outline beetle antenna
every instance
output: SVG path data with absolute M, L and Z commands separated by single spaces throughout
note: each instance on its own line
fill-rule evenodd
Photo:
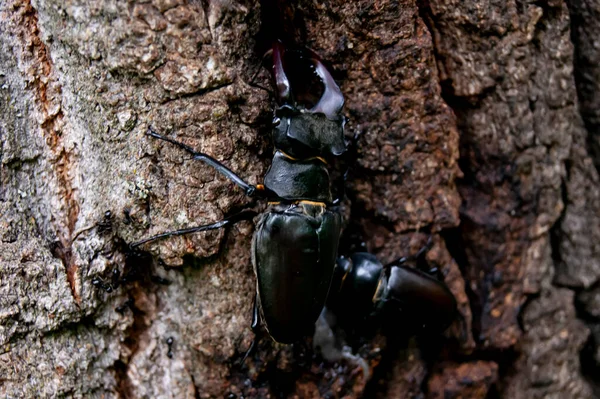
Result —
M 242 188 L 249 197 L 253 197 L 257 196 L 264 197 L 268 196 L 268 194 L 262 185 L 256 186 L 250 184 L 246 182 L 239 176 L 220 162 L 208 155 L 204 153 L 197 152 L 192 148 L 183 143 L 157 133 L 149 127 L 147 133 L 150 136 L 173 144 L 184 150 L 193 156 L 193 159 L 201 161 L 212 167 L 218 172 Z

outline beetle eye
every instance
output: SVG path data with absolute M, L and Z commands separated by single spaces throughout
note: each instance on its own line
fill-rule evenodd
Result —
M 280 122 L 281 124 L 281 119 L 278 117 L 274 117 L 272 121 L 273 126 L 275 127 L 279 126 Z

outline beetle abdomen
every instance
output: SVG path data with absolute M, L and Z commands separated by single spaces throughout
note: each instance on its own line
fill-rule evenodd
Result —
M 257 285 L 264 322 L 273 340 L 284 343 L 291 343 L 310 333 L 322 309 L 327 296 L 335 262 L 341 226 L 341 218 L 339 214 L 327 210 L 323 207 L 314 205 L 302 204 L 289 206 L 278 205 L 264 214 L 258 224 L 253 243 L 253 261 L 257 278 Z

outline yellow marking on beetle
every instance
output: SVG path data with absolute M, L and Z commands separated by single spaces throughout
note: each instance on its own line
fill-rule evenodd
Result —
M 383 279 L 380 278 L 374 294 L 372 298 L 372 302 L 375 303 L 380 299 L 383 292 L 384 287 L 382 287 L 382 285 Z
M 288 154 L 283 151 L 279 150 L 278 150 L 281 154 L 287 158 L 293 160 L 293 161 L 297 161 L 300 159 L 295 158 Z
M 352 270 L 353 267 L 351 267 L 345 272 L 342 278 L 342 280 L 340 286 L 340 292 L 342 288 L 343 287 L 346 280 L 349 274 Z
M 265 190 L 265 186 L 262 184 L 257 184 L 256 187 L 257 190 L 263 191 Z
M 327 161 L 322 157 L 319 156 L 311 157 L 304 159 L 300 159 L 293 157 L 290 155 L 281 150 L 278 150 L 283 156 L 293 161 L 310 161 L 316 159 L 322 162 L 326 165 L 328 165 Z
M 268 205 L 278 205 L 282 203 L 279 201 L 275 201 L 277 202 L 268 202 Z
M 313 158 L 320 160 L 321 161 L 325 164 L 328 165 L 327 161 L 323 158 L 318 156 Z M 314 159 L 312 158 L 310 158 L 310 159 Z
M 298 200 L 300 201 L 296 201 L 295 204 L 305 204 L 317 206 L 324 207 L 326 207 L 326 203 L 324 202 L 313 201 L 307 200 Z

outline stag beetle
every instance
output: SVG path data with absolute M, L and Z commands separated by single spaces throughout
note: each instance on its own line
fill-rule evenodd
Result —
M 273 73 L 279 104 L 274 114 L 273 139 L 275 150 L 273 161 L 264 179 L 264 185 L 251 186 L 221 163 L 206 154 L 199 153 L 182 143 L 149 130 L 150 136 L 169 142 L 192 154 L 193 158 L 206 163 L 244 189 L 247 195 L 268 200 L 270 207 L 259 217 L 252 243 L 252 260 L 257 282 L 257 288 L 253 311 L 252 327 L 255 332 L 261 315 L 268 333 L 276 342 L 291 343 L 310 333 L 325 303 L 333 273 L 341 227 L 341 214 L 336 210 L 330 209 L 333 203 L 328 161 L 345 153 L 347 145 L 344 135 L 344 118 L 341 114 L 344 99 L 337 84 L 316 54 L 308 50 L 287 50 L 279 41 L 272 48 Z M 291 82 L 285 71 L 286 65 L 297 65 L 308 64 L 320 80 L 324 89 L 321 97 L 311 109 L 296 102 Z M 226 219 L 212 224 L 163 233 L 131 244 L 135 247 L 160 238 L 220 228 L 242 220 L 252 219 L 257 213 L 245 211 Z
M 333 309 L 354 311 L 354 307 L 391 299 L 405 298 L 412 303 L 441 304 L 443 309 L 450 307 L 454 300 L 442 283 L 407 269 L 384 268 L 368 254 L 355 254 L 348 259 L 338 258 L 337 252 L 341 231 L 341 215 L 332 194 L 332 184 L 328 165 L 346 154 L 348 144 L 344 135 L 345 117 L 341 114 L 344 98 L 337 84 L 318 56 L 312 50 L 287 48 L 277 41 L 272 48 L 273 74 L 278 104 L 274 112 L 272 136 L 275 149 L 273 161 L 264 178 L 264 185 L 251 185 L 217 160 L 178 141 L 149 130 L 148 135 L 175 145 L 207 164 L 242 188 L 248 196 L 267 200 L 270 207 L 259 217 L 252 243 L 252 261 L 257 283 L 253 310 L 252 329 L 256 333 L 261 318 L 268 334 L 277 342 L 292 343 L 310 334 L 325 304 L 333 280 L 335 288 L 329 300 Z M 167 232 L 130 244 L 132 248 L 162 238 L 221 228 L 257 216 L 256 212 L 248 210 L 212 224 Z M 305 66 L 313 71 L 322 86 L 322 94 L 312 107 L 306 106 L 306 85 L 289 77 L 289 71 Z M 408 288 L 404 295 L 398 292 Z

